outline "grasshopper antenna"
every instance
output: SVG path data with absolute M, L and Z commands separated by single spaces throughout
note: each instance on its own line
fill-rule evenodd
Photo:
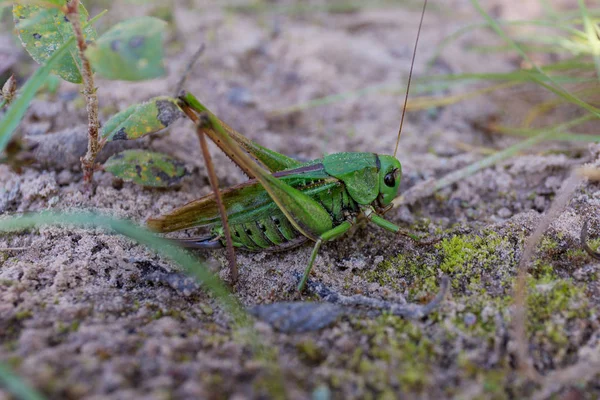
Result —
M 194 54 L 192 56 L 188 62 L 185 69 L 181 75 L 176 87 L 174 95 L 175 97 L 179 96 L 180 92 L 182 91 L 186 81 L 191 72 L 192 68 L 203 53 L 205 49 L 205 43 L 201 43 L 201 44 Z
M 417 49 L 419 39 L 422 25 L 424 17 L 427 4 L 427 0 L 425 0 L 423 6 L 422 12 L 419 25 L 416 39 L 414 47 L 409 75 L 403 108 L 399 129 L 395 149 L 393 154 L 395 158 L 396 156 L 403 125 L 406 110 L 413 70 Z

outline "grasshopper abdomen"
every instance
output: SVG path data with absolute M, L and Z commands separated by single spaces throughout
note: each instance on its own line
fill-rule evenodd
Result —
M 234 210 L 228 207 L 228 217 L 234 246 L 247 251 L 261 251 L 274 252 L 286 250 L 296 247 L 306 242 L 308 238 L 296 230 L 283 213 L 271 202 L 261 203 L 254 209 Z M 336 180 L 323 182 L 305 178 L 299 178 L 295 174 L 282 177 L 307 194 L 324 208 L 330 215 L 334 225 L 338 225 L 350 216 L 355 216 L 358 212 L 357 204 L 348 193 L 344 185 Z M 185 240 L 181 241 L 186 247 L 212 249 L 225 246 L 223 226 L 214 218 L 210 236 L 206 238 Z

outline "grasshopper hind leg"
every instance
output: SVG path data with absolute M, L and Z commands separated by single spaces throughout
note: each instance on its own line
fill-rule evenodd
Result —
M 348 231 L 352 226 L 354 221 L 352 222 L 348 221 L 344 221 L 344 222 L 330 230 L 322 234 L 316 242 L 311 253 L 309 261 L 302 278 L 297 288 L 297 292 L 302 292 L 304 288 L 309 276 L 316 258 L 316 256 L 323 242 L 326 241 L 332 240 L 342 235 Z
M 179 245 L 185 248 L 196 249 L 219 249 L 225 247 L 221 242 L 220 238 L 213 236 L 206 236 L 208 237 L 203 237 L 184 239 L 178 239 L 177 242 Z

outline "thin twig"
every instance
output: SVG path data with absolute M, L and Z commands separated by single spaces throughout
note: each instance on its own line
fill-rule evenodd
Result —
M 539 373 L 534 368 L 532 362 L 529 356 L 528 345 L 529 342 L 526 330 L 527 296 L 527 274 L 528 266 L 535 252 L 537 244 L 542 237 L 544 233 L 568 203 L 582 178 L 575 173 L 571 173 L 567 180 L 564 182 L 558 194 L 547 213 L 543 216 L 531 236 L 527 239 L 523 253 L 518 266 L 517 274 L 517 278 L 514 291 L 515 303 L 515 313 L 512 326 L 516 340 L 517 351 L 515 355 L 518 367 L 532 380 L 539 381 L 540 377 Z
M 580 238 L 581 245 L 588 254 L 592 257 L 598 260 L 600 260 L 600 252 L 597 251 L 592 249 L 589 245 L 587 240 L 588 236 L 588 220 L 585 220 L 581 231 Z
M 87 47 L 79 16 L 79 0 L 72 0 L 68 3 L 67 10 L 67 17 L 72 25 L 74 34 L 76 38 L 79 56 L 81 63 L 81 73 L 83 80 L 83 92 L 86 102 L 86 109 L 88 116 L 88 149 L 85 156 L 81 158 L 82 167 L 84 174 L 83 178 L 85 185 L 89 188 L 92 182 L 96 158 L 101 147 L 98 141 L 99 122 L 98 115 L 98 101 L 93 76 L 93 72 L 89 61 L 85 55 L 85 51 Z
M 31 247 L 8 247 L 4 248 L 0 247 L 0 252 L 20 251 L 24 251 L 29 249 Z
M 186 81 L 193 67 L 197 61 L 203 53 L 206 47 L 203 42 L 200 46 L 192 56 L 188 63 L 179 80 L 174 94 L 175 97 L 179 96 L 181 91 L 182 91 Z

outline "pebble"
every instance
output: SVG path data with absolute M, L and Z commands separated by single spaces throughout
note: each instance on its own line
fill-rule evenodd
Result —
M 472 313 L 466 313 L 463 318 L 463 320 L 466 326 L 469 327 L 473 325 L 477 322 L 477 317 Z
M 502 218 L 507 219 L 511 217 L 513 213 L 512 212 L 509 208 L 506 207 L 502 207 L 502 208 L 498 210 L 497 215 Z

